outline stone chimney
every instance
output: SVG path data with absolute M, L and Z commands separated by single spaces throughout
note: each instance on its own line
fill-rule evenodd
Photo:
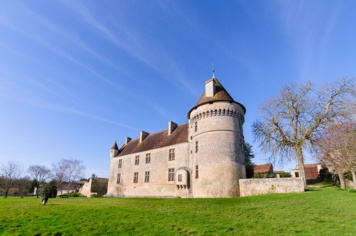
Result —
M 126 137 L 125 141 L 125 145 L 127 145 L 132 139 L 130 137 Z
M 205 82 L 205 93 L 206 97 L 214 97 L 214 96 L 216 92 L 216 87 L 214 78 L 211 79 Z
M 171 121 L 169 121 L 168 134 L 169 135 L 171 135 L 175 129 L 176 129 L 178 125 L 175 123 Z
M 138 143 L 142 143 L 145 138 L 150 134 L 144 131 L 140 131 L 140 142 Z

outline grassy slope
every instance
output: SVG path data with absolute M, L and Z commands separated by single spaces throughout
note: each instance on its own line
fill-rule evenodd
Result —
M 356 193 L 338 190 L 334 188 L 315 188 L 305 193 L 295 194 L 272 194 L 260 196 L 228 199 L 139 199 L 105 198 L 89 199 L 85 198 L 49 199 L 48 206 L 42 207 L 40 199 L 11 197 L 7 199 L 0 199 L 0 234 L 23 235 L 74 235 L 133 234 L 161 235 L 184 234 L 227 234 L 235 235 L 239 234 L 258 235 L 292 234 L 299 233 L 303 235 L 356 235 Z

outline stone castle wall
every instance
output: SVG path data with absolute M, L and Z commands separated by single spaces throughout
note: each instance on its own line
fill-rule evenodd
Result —
M 240 189 L 240 197 L 258 195 L 270 193 L 295 193 L 304 192 L 304 183 L 303 178 L 266 178 L 262 179 L 239 179 Z
M 176 145 L 160 148 L 113 158 L 111 160 L 111 165 L 107 196 L 126 197 L 180 197 L 180 191 L 177 191 L 176 182 L 174 181 L 168 181 L 168 168 L 175 168 L 175 172 L 179 167 L 188 166 L 188 143 L 182 143 Z M 175 160 L 169 161 L 169 149 L 173 148 L 175 149 Z M 146 183 L 144 182 L 145 178 L 145 172 L 150 170 L 150 182 Z M 151 153 L 151 160 L 149 164 L 145 163 L 147 153 Z M 134 176 L 134 172 L 138 172 L 138 183 L 133 183 Z M 121 181 L 119 185 L 117 182 L 117 173 L 121 173 Z M 135 157 L 139 154 L 139 165 L 135 165 Z M 120 158 L 122 161 L 122 167 L 118 168 Z

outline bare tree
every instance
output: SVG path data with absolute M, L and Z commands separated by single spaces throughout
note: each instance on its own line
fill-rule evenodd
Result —
M 17 187 L 20 194 L 21 198 L 29 193 L 30 188 L 31 184 L 31 181 L 29 176 L 24 176 L 26 177 L 21 178 L 16 181 L 16 187 Z
M 36 179 L 38 183 L 38 185 L 36 189 L 36 196 L 38 199 L 39 193 L 39 188 L 42 184 L 46 183 L 45 182 L 50 176 L 51 171 L 47 168 L 48 167 L 38 165 L 34 165 L 29 167 L 28 171 L 33 178 L 34 179 Z
M 66 163 L 67 161 L 66 178 L 67 182 L 68 180 L 67 194 L 69 194 L 69 190 L 74 180 L 79 179 L 84 175 L 85 166 L 83 165 L 81 160 L 73 159 L 65 159 Z
M 354 189 L 356 189 L 356 173 L 355 175 L 356 167 L 356 123 L 351 121 L 352 122 L 334 124 L 324 131 L 322 136 L 318 139 L 315 147 L 317 155 L 322 162 L 327 166 L 330 172 L 336 173 L 339 175 L 341 188 L 345 189 L 344 172 L 349 171 L 352 173 Z
M 21 176 L 22 170 L 22 166 L 19 164 L 13 161 L 8 161 L 7 164 L 2 164 L 0 167 L 0 189 L 1 187 L 4 191 L 4 198 L 7 198 L 8 194 L 10 188 L 15 187 L 16 183 L 16 180 Z
M 53 166 L 52 170 L 54 174 L 55 179 L 56 179 L 58 184 L 57 188 L 61 191 L 61 196 L 63 190 L 61 186 L 63 182 L 68 182 L 67 189 L 67 194 L 69 194 L 70 187 L 72 186 L 72 182 L 77 179 L 79 179 L 84 175 L 83 171 L 85 170 L 85 166 L 83 165 L 81 160 L 73 159 L 62 159 L 58 162 L 51 165 Z
M 253 125 L 253 131 L 255 135 L 255 139 L 259 142 L 262 149 L 265 153 L 271 153 L 271 158 L 275 160 L 279 159 L 281 161 L 296 158 L 298 162 L 301 174 L 304 179 L 305 187 L 306 181 L 304 167 L 304 152 L 313 146 L 318 135 L 331 123 L 346 110 L 344 101 L 355 88 L 354 79 L 344 77 L 332 83 L 325 83 L 322 87 L 317 88 L 310 82 L 303 84 L 286 84 L 282 89 L 277 96 L 271 98 L 264 104 L 260 108 L 260 117 Z
M 62 191 L 63 191 L 62 187 L 62 183 L 67 180 L 67 171 L 69 168 L 69 164 L 68 160 L 62 159 L 59 162 L 55 163 L 52 164 L 52 171 L 57 184 L 57 189 L 60 190 L 61 194 L 62 195 L 63 195 Z

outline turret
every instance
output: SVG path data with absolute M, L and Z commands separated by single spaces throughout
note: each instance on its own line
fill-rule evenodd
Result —
M 193 197 L 234 197 L 239 196 L 238 179 L 245 178 L 246 174 L 244 162 L 243 143 L 244 138 L 242 128 L 244 121 L 245 107 L 233 99 L 217 79 L 214 76 L 205 83 L 205 90 L 195 107 L 188 112 L 189 126 L 190 157 L 192 168 L 195 171 L 193 181 L 194 190 Z
M 116 141 L 115 141 L 110 151 L 110 157 L 112 158 L 116 156 L 116 154 L 117 156 L 119 152 L 118 147 Z

